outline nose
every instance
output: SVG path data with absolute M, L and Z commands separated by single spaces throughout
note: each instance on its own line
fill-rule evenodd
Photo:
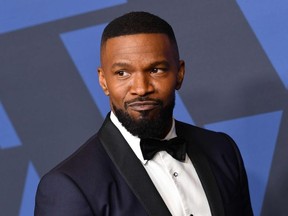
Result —
M 154 91 L 154 87 L 151 81 L 151 78 L 149 73 L 141 72 L 136 72 L 134 75 L 133 80 L 131 86 L 131 94 L 140 96 L 144 96 L 150 94 Z

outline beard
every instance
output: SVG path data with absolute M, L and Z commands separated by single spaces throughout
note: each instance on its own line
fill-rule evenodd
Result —
M 112 105 L 116 116 L 121 123 L 132 135 L 137 136 L 141 139 L 146 138 L 156 138 L 161 139 L 165 137 L 169 130 L 171 126 L 171 121 L 175 104 L 175 93 L 171 101 L 167 106 L 163 106 L 163 102 L 158 99 L 151 99 L 146 97 L 144 98 L 142 97 L 132 101 L 138 101 L 153 100 L 158 102 L 160 109 L 156 115 L 152 118 L 149 118 L 149 111 L 144 111 L 140 112 L 141 115 L 139 119 L 135 119 L 128 114 L 128 112 L 117 108 L 113 103 Z M 125 104 L 125 108 L 127 111 L 127 107 Z

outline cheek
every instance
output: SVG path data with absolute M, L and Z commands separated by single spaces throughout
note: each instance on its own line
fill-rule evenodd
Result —
M 114 80 L 112 79 L 114 78 L 108 78 L 107 81 L 107 86 L 109 93 L 110 100 L 117 101 L 122 99 L 120 98 L 124 98 L 126 93 L 125 94 L 126 89 L 125 91 L 126 88 L 118 82 Z
M 115 88 L 113 90 L 112 88 L 112 92 L 111 90 L 109 96 L 110 100 L 110 104 L 111 103 L 118 107 L 119 108 L 124 106 L 125 97 L 126 95 L 122 88 L 119 89 Z
M 171 88 L 166 88 L 165 91 L 162 92 L 161 97 L 162 100 L 164 104 L 164 106 L 170 105 L 172 101 L 175 101 L 175 88 L 173 87 Z

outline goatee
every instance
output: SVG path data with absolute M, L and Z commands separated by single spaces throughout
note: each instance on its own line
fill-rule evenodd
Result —
M 175 105 L 175 93 L 174 97 L 168 105 L 164 107 L 162 101 L 157 99 L 143 98 L 136 99 L 140 101 L 148 100 L 152 100 L 157 101 L 160 107 L 158 114 L 151 119 L 149 116 L 149 111 L 145 111 L 141 112 L 141 118 L 137 119 L 132 118 L 125 110 L 119 109 L 113 104 L 112 104 L 115 114 L 118 119 L 122 124 L 131 134 L 140 138 L 154 138 L 163 139 L 169 131 L 171 126 L 171 122 L 173 114 L 173 110 Z

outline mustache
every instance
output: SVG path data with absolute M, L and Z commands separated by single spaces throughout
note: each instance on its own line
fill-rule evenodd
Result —
M 155 98 L 145 97 L 140 97 L 124 102 L 124 106 L 126 110 L 130 104 L 136 102 L 144 102 L 142 101 L 148 102 L 152 102 L 152 101 L 158 105 L 161 106 L 163 106 L 163 101 L 159 99 Z

